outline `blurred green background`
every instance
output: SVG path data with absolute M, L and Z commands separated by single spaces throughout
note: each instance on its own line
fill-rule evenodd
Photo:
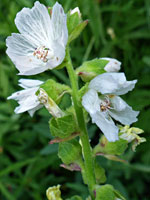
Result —
M 134 126 L 144 129 L 147 142 L 140 145 L 137 149 L 136 153 L 132 153 L 130 147 L 122 157 L 130 162 L 129 166 L 117 162 L 109 161 L 103 158 L 99 158 L 101 165 L 105 167 L 107 176 L 107 183 L 113 184 L 116 189 L 120 190 L 127 200 L 150 200 L 150 194 L 149 186 L 150 182 L 150 126 L 150 30 L 150 0 L 83 0 L 59 0 L 66 12 L 71 8 L 78 6 L 82 13 L 84 19 L 89 19 L 89 24 L 79 38 L 72 43 L 72 55 L 74 66 L 79 66 L 83 61 L 99 57 L 111 57 L 116 58 L 123 63 L 121 71 L 125 72 L 128 80 L 139 79 L 135 89 L 123 98 L 136 110 L 140 110 L 139 120 Z M 76 194 L 81 195 L 84 199 L 87 195 L 87 188 L 82 183 L 82 179 L 79 172 L 70 172 L 58 166 L 62 163 L 57 156 L 57 145 L 47 145 L 51 138 L 48 125 L 49 115 L 46 110 L 42 109 L 35 114 L 33 118 L 29 117 L 28 113 L 17 115 L 13 112 L 17 104 L 14 100 L 6 101 L 7 96 L 16 91 L 22 89 L 17 86 L 17 82 L 20 77 L 15 74 L 19 73 L 5 53 L 6 49 L 5 40 L 12 32 L 17 32 L 14 21 L 17 12 L 24 7 L 32 7 L 35 0 L 0 0 L 0 200 L 37 200 L 46 199 L 45 194 L 46 189 L 50 186 L 61 184 L 63 198 Z M 68 83 L 68 77 L 64 70 L 57 71 L 53 70 L 36 76 L 28 77 L 29 78 L 36 78 L 44 80 L 54 76 L 57 81 Z M 91 139 L 94 138 L 94 145 L 98 140 L 99 132 L 95 125 L 91 125 L 88 128 Z M 48 6 L 52 6 L 56 2 L 53 0 L 44 0 L 39 2 L 41 2 Z

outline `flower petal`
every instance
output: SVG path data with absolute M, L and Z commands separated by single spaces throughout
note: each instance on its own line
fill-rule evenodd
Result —
M 8 37 L 6 40 L 6 44 L 8 48 L 6 52 L 11 59 L 13 61 L 20 73 L 18 74 L 23 75 L 32 75 L 43 72 L 44 71 L 48 69 L 47 65 L 39 59 L 35 59 L 37 58 L 33 56 L 33 52 L 34 52 L 36 46 L 31 42 L 24 36 L 20 34 L 17 34 L 13 33 L 12 36 Z
M 118 72 L 119 71 L 121 67 L 119 66 L 121 66 L 121 62 L 120 62 L 116 59 L 105 57 L 104 58 L 100 58 L 100 59 L 109 61 L 107 65 L 106 65 L 104 69 L 108 72 Z
M 53 36 L 52 36 L 54 41 L 60 41 L 60 42 L 64 48 L 67 43 L 68 37 L 67 21 L 67 17 L 61 5 L 57 2 L 56 2 L 54 6 L 53 6 L 51 19 L 52 21 L 52 28 Z
M 17 27 L 20 33 L 26 35 L 31 38 L 37 41 L 43 45 L 45 44 L 46 41 L 49 42 L 49 40 L 51 32 L 51 23 L 49 14 L 47 8 L 42 4 L 41 4 L 37 1 L 31 9 L 27 8 L 23 8 L 17 15 L 15 21 Z M 44 41 L 44 44 L 43 43 Z
M 28 110 L 28 114 L 29 113 L 32 118 L 35 112 L 36 111 L 43 107 L 43 105 L 39 104 L 39 105 L 30 110 Z
M 20 79 L 19 82 L 19 86 L 21 86 L 23 88 L 30 88 L 39 86 L 45 82 L 37 80 L 29 79 Z
M 104 134 L 108 141 L 112 142 L 116 142 L 114 141 L 118 140 L 118 128 L 114 123 L 112 119 L 106 114 L 108 113 L 97 111 L 96 113 L 91 115 L 92 119 L 92 122 L 95 123 L 96 123 L 96 124 L 101 130 Z
M 139 113 L 138 111 L 133 111 L 132 109 L 124 100 L 117 96 L 116 96 L 112 98 L 111 97 L 111 102 L 113 109 L 111 109 L 108 111 L 111 116 L 116 120 L 120 122 L 125 125 L 129 125 L 137 121 L 137 117 Z
M 88 112 L 91 114 L 93 114 L 100 110 L 100 101 L 98 97 L 98 95 L 96 91 L 92 89 L 90 89 L 90 91 L 89 89 L 87 93 L 86 91 L 86 93 L 82 98 L 82 104 L 87 111 Z
M 110 94 L 121 95 L 125 94 L 129 91 L 131 91 L 135 86 L 135 82 L 136 84 L 137 80 L 130 81 L 126 81 L 126 77 L 125 77 L 124 73 L 117 73 L 113 72 L 115 73 L 104 73 L 100 75 L 99 75 L 93 79 L 92 80 L 89 85 L 89 88 L 94 89 L 101 93 L 102 94 Z

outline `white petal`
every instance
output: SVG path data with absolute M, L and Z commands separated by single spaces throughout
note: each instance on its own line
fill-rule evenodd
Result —
M 116 126 L 115 125 L 112 119 L 104 112 L 97 111 L 95 114 L 91 115 L 92 119 L 92 122 L 95 123 L 96 123 L 96 124 L 101 130 L 104 134 L 108 141 L 112 142 L 116 142 L 114 141 L 118 140 L 118 127 Z
M 39 86 L 44 83 L 43 82 L 43 81 L 36 80 L 30 79 L 20 79 L 19 82 L 19 86 L 21 86 L 23 88 L 30 88 Z
M 24 112 L 32 109 L 35 108 L 40 105 L 40 101 L 39 103 L 38 99 L 36 95 L 31 95 L 33 96 L 30 96 L 23 101 L 19 102 L 20 106 L 18 106 L 15 110 L 15 111 L 18 115 L 18 113 L 23 113 Z
M 33 56 L 33 52 L 35 51 L 36 46 L 31 42 L 24 36 L 20 34 L 17 34 L 13 33 L 12 36 L 8 37 L 6 41 L 6 44 L 8 48 L 6 52 L 11 59 L 13 61 L 20 73 L 20 75 L 32 75 L 43 72 L 44 71 L 48 69 L 47 64 L 45 63 Z
M 52 18 L 52 26 L 53 36 L 53 40 L 60 41 L 60 42 L 64 48 L 67 43 L 68 38 L 67 21 L 67 17 L 61 5 L 57 2 L 56 2 L 54 6 L 53 5 L 51 20 Z
M 31 9 L 27 8 L 23 8 L 17 15 L 15 21 L 16 25 L 18 29 L 21 34 L 27 35 L 31 38 L 42 43 L 43 46 L 43 42 L 45 43 L 46 41 L 49 42 L 49 40 L 51 32 L 51 26 L 50 17 L 47 8 L 42 4 L 41 4 L 37 1 Z
M 111 109 L 109 110 L 109 114 L 116 120 L 120 122 L 125 125 L 129 125 L 137 121 L 137 117 L 139 113 L 138 111 L 133 111 L 132 109 L 124 100 L 117 96 L 116 96 L 111 99 L 111 102 L 113 109 Z
M 121 66 L 121 62 L 120 62 L 116 59 L 104 57 L 105 58 L 100 58 L 100 59 L 109 61 L 107 65 L 106 65 L 104 69 L 108 72 L 118 72 L 119 71 L 121 67 L 119 66 Z
M 32 118 L 35 112 L 36 111 L 43 107 L 44 106 L 40 104 L 34 108 L 30 110 L 28 110 L 28 114 L 29 113 Z
M 87 111 L 88 112 L 91 114 L 94 114 L 95 112 L 100 110 L 100 100 L 99 100 L 97 92 L 94 90 L 90 89 L 90 91 L 89 89 L 87 93 L 86 91 L 86 93 L 82 98 L 82 104 Z
M 54 41 L 56 42 L 52 44 L 52 46 L 54 53 L 54 57 L 48 61 L 47 65 L 48 69 L 52 69 L 61 64 L 65 57 L 65 47 L 60 44 L 56 41 Z
M 18 100 L 18 101 L 22 101 L 28 97 L 34 94 L 35 94 L 39 87 L 35 87 L 37 88 L 31 88 L 19 91 L 14 93 L 6 99 L 9 99 L 7 100 L 11 99 Z
M 136 84 L 137 80 L 130 81 L 126 81 L 126 77 L 125 77 L 124 73 L 117 73 L 113 72 L 115 73 L 104 73 L 100 75 L 99 75 L 93 79 L 92 80 L 89 85 L 89 88 L 94 89 L 101 93 L 102 94 L 110 94 L 121 95 L 125 94 L 129 91 L 131 91 L 135 86 L 135 82 Z

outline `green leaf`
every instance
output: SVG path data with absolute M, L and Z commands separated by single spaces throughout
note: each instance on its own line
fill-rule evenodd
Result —
M 50 98 L 51 98 L 58 104 L 61 100 L 64 94 L 66 93 L 70 93 L 71 91 L 70 87 L 64 84 L 57 83 L 55 80 L 51 79 L 48 80 L 43 84 L 39 87 L 42 88 L 46 91 L 46 92 Z
M 69 114 L 71 115 L 66 115 L 60 118 L 52 118 L 49 123 L 50 129 L 50 133 L 51 131 L 52 136 L 61 138 L 65 138 L 69 136 L 73 133 L 77 131 L 77 126 L 75 121 L 73 115 Z
M 61 158 L 62 162 L 66 164 L 70 164 L 73 163 L 78 160 L 81 159 L 82 152 L 81 147 L 78 141 L 74 139 L 72 140 L 71 140 L 67 142 L 63 142 L 59 144 L 59 148 L 58 153 L 59 158 Z
M 102 186 L 96 189 L 96 199 L 94 200 L 115 200 L 115 195 L 113 189 L 114 191 L 113 186 L 107 184 L 107 185 Z
M 84 62 L 78 69 L 77 67 L 76 73 L 81 77 L 84 82 L 88 82 L 89 81 L 98 75 L 103 73 L 107 71 L 104 70 L 105 65 L 109 62 L 108 61 L 101 59 L 96 59 L 98 58 L 94 59 L 93 60 Z
M 96 161 L 95 164 L 95 175 L 97 184 L 104 183 L 106 182 L 106 177 L 104 168 L 102 168 Z

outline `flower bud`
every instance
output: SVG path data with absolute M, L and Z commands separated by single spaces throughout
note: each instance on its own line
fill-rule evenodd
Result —
M 121 62 L 120 62 L 117 60 L 112 58 L 108 58 L 107 57 L 103 58 L 99 58 L 102 60 L 106 60 L 109 61 L 107 65 L 106 63 L 105 69 L 104 67 L 105 71 L 110 72 L 118 72 L 119 71 L 121 67 L 119 66 L 121 66 Z

